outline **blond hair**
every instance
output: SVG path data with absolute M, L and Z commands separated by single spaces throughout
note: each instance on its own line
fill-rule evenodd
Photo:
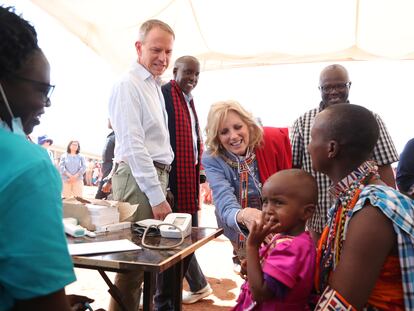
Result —
M 139 30 L 139 35 L 138 40 L 143 43 L 145 40 L 149 32 L 154 28 L 159 28 L 165 31 L 173 36 L 173 39 L 175 39 L 175 34 L 171 27 L 167 24 L 159 20 L 155 19 L 152 19 L 148 20 L 142 24 Z
M 237 101 L 229 100 L 215 103 L 210 108 L 207 120 L 207 124 L 205 129 L 206 137 L 207 135 L 206 144 L 207 148 L 211 155 L 215 156 L 224 151 L 219 139 L 219 129 L 223 121 L 227 116 L 230 111 L 237 113 L 243 122 L 247 124 L 249 131 L 249 148 L 253 149 L 259 145 L 262 141 L 263 135 L 263 130 L 257 123 L 251 113 L 245 110 Z

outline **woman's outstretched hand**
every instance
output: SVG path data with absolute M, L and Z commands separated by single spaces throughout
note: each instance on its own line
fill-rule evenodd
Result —
M 252 224 L 257 221 L 260 220 L 262 212 L 261 210 L 254 208 L 247 207 L 242 210 L 241 210 L 239 214 L 240 216 L 240 222 L 238 219 L 238 222 L 244 225 L 250 232 L 251 230 Z

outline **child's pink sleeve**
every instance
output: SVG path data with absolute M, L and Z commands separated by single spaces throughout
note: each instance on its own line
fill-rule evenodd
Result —
M 284 284 L 289 288 L 293 288 L 295 284 L 303 278 L 304 268 L 313 262 L 312 254 L 315 254 L 315 248 L 313 243 L 310 243 L 308 239 L 303 239 L 301 235 L 292 240 L 288 240 L 278 243 L 270 252 L 263 266 L 263 272 Z

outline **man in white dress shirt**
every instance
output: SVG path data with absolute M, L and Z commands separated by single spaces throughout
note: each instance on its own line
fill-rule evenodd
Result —
M 160 87 L 160 77 L 168 67 L 172 52 L 175 36 L 173 30 L 164 22 L 157 20 L 148 20 L 140 27 L 138 40 L 135 45 L 138 56 L 138 61 L 134 63 L 130 69 L 114 86 L 109 104 L 109 110 L 110 120 L 116 136 L 115 160 L 119 163 L 117 170 L 112 179 L 113 199 L 140 205 L 130 220 L 135 221 L 148 218 L 153 218 L 163 220 L 172 210 L 166 199 L 166 191 L 168 184 L 169 173 L 174 155 L 170 145 L 167 116 L 164 99 Z M 143 274 L 142 270 L 128 273 L 117 273 L 115 280 L 115 284 L 122 294 L 124 303 L 128 306 L 129 310 L 138 310 Z M 111 298 L 109 311 L 121 310 L 117 303 Z

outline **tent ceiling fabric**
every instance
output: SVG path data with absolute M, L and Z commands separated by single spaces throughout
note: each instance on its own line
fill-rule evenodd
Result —
M 58 20 L 69 30 L 119 71 L 127 68 L 136 57 L 134 45 L 140 24 L 151 17 L 165 21 L 174 29 L 176 36 L 173 59 L 184 55 L 193 55 L 199 58 L 203 70 L 210 70 L 262 65 L 324 61 L 367 60 L 382 58 L 399 59 L 414 59 L 414 1 L 407 0 L 262 0 L 70 0 L 30 0 Z

